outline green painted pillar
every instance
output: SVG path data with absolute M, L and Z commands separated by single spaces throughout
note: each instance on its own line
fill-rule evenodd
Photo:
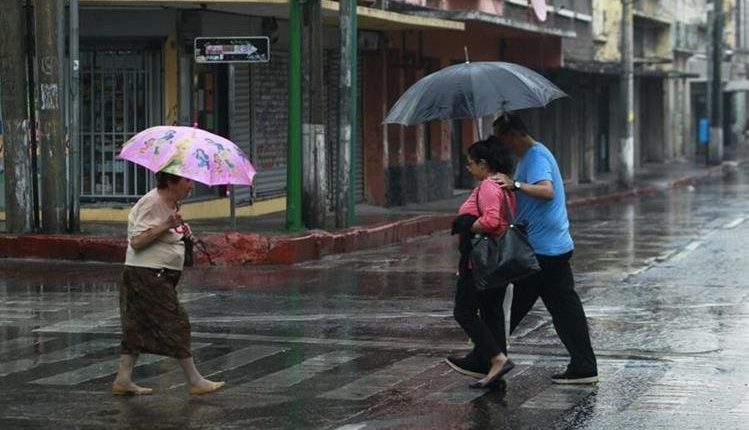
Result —
M 302 140 L 301 127 L 302 96 L 301 91 L 301 9 L 300 0 L 290 0 L 289 5 L 289 72 L 288 95 L 288 133 L 287 178 L 286 227 L 289 232 L 302 231 L 302 173 L 301 144 Z

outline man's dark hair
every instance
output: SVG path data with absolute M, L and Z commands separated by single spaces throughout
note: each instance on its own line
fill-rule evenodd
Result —
M 491 172 L 496 172 L 503 173 L 507 175 L 511 175 L 514 169 L 514 163 L 511 153 L 502 146 L 500 140 L 495 136 L 489 136 L 488 138 L 474 143 L 468 148 L 467 152 L 474 161 L 485 160 Z
M 165 172 L 161 171 L 154 174 L 157 182 L 157 189 L 163 189 L 167 188 L 169 183 L 177 184 L 182 178 L 180 176 Z
M 528 131 L 525 124 L 518 114 L 507 114 L 507 113 L 498 117 L 493 123 L 493 125 L 496 129 L 497 134 L 502 134 L 506 132 L 515 131 L 521 135 L 524 136 L 528 135 Z

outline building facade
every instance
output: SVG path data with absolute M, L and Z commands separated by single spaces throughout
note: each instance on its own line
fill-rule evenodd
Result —
M 452 197 L 454 190 L 474 185 L 464 166 L 466 149 L 479 135 L 477 127 L 488 133 L 493 119 L 440 121 L 413 127 L 383 124 L 383 120 L 400 95 L 417 80 L 448 65 L 469 61 L 508 61 L 527 66 L 548 77 L 571 96 L 521 113 L 528 121 L 533 136 L 553 150 L 567 183 L 590 183 L 614 180 L 621 133 L 621 0 L 559 0 L 547 5 L 546 19 L 534 12 L 528 0 L 380 0 L 359 3 L 358 62 L 359 101 L 356 135 L 356 201 L 383 206 L 396 206 Z M 263 206 L 265 211 L 284 210 L 287 174 L 287 154 L 289 42 L 288 3 L 267 0 L 182 2 L 109 1 L 105 3 L 81 0 L 81 207 L 121 206 L 141 196 L 154 184 L 151 173 L 117 158 L 121 144 L 142 129 L 159 124 L 196 125 L 234 140 L 250 157 L 258 172 L 254 186 L 234 190 L 243 215 Z M 705 151 L 698 138 L 698 124 L 708 115 L 709 26 L 707 0 L 634 0 L 635 126 L 635 166 L 698 157 Z M 744 144 L 747 121 L 749 42 L 749 0 L 726 0 L 725 67 L 726 145 Z M 322 0 L 324 97 L 328 184 L 336 183 L 339 97 L 339 55 L 338 2 Z M 267 36 L 270 40 L 270 62 L 250 64 L 196 64 L 193 46 L 196 37 Z M 206 209 L 210 205 L 226 209 L 226 187 L 199 187 L 191 199 L 209 216 L 222 216 Z

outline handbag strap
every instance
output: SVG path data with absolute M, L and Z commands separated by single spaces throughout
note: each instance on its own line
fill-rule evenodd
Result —
M 506 190 L 500 187 L 500 191 L 502 195 L 502 210 L 505 220 L 507 223 L 508 227 L 513 224 L 514 218 L 510 210 L 509 203 L 509 198 Z M 480 183 L 476 190 L 476 206 L 480 216 L 481 212 L 479 204 L 479 197 L 481 185 Z

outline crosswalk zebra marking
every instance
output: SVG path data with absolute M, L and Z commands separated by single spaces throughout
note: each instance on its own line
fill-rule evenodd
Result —
M 646 392 L 629 405 L 627 409 L 632 411 L 661 412 L 669 412 L 677 410 L 683 406 L 699 393 L 705 393 L 716 388 L 704 383 L 714 378 L 715 368 L 711 366 L 697 365 L 685 362 L 674 365 L 669 369 L 657 383 L 651 385 Z
M 34 333 L 81 333 L 92 332 L 97 328 L 115 325 L 119 325 L 120 314 L 116 308 L 111 310 L 86 314 L 79 318 L 67 320 L 33 330 Z M 181 303 L 187 303 L 214 296 L 216 294 L 210 293 L 181 293 L 179 298 Z
M 30 306 L 35 309 L 40 308 L 51 307 L 58 307 L 62 305 L 66 307 L 75 306 L 86 306 L 90 305 L 90 302 L 84 301 L 59 301 L 47 302 L 36 300 L 8 300 L 3 303 L 4 306 Z
M 49 337 L 20 337 L 0 343 L 0 354 L 17 350 L 29 347 L 37 346 L 54 339 Z
M 28 370 L 44 364 L 48 364 L 83 357 L 92 352 L 111 347 L 117 346 L 117 342 L 111 340 L 99 339 L 73 345 L 64 349 L 50 352 L 30 358 L 24 358 L 2 363 L 0 363 L 0 378 L 10 374 Z
M 30 383 L 42 385 L 55 385 L 70 386 L 96 379 L 116 374 L 118 364 L 120 360 L 120 358 L 100 362 L 70 371 L 32 381 Z M 139 357 L 135 367 L 139 367 L 155 363 L 159 361 L 167 359 L 167 357 L 150 354 L 142 354 Z M 193 351 L 211 345 L 208 343 L 192 343 Z
M 16 307 L 0 306 L 0 315 L 25 314 L 34 314 L 55 313 L 59 312 L 63 309 L 59 307 L 53 308 L 47 308 L 25 307 Z
M 574 386 L 552 385 L 527 401 L 522 404 L 520 408 L 527 408 L 547 410 L 566 410 L 571 408 L 578 404 L 582 399 L 597 390 L 597 387 L 593 385 L 587 386 Z
M 52 332 L 73 333 L 83 333 L 91 331 L 96 328 L 101 326 L 108 325 L 110 320 L 114 320 L 119 318 L 119 312 L 115 310 L 109 310 L 107 311 L 90 313 L 80 318 L 62 321 L 43 327 L 32 330 L 36 333 Z
M 251 392 L 264 391 L 269 392 L 283 390 L 312 378 L 319 374 L 356 359 L 360 354 L 349 352 L 336 351 L 316 356 L 293 366 L 248 382 L 227 390 L 227 392 Z
M 219 373 L 231 370 L 274 355 L 288 350 L 287 348 L 259 345 L 254 345 L 221 356 L 202 363 L 197 363 L 197 366 L 205 377 L 209 377 Z M 146 385 L 153 385 L 166 383 L 170 385 L 170 390 L 184 385 L 184 379 L 181 369 L 175 369 L 165 373 L 149 378 L 140 382 Z M 170 381 L 181 381 L 176 383 Z
M 384 369 L 358 379 L 353 382 L 317 396 L 323 398 L 337 400 L 363 400 L 397 385 L 403 381 L 411 377 L 421 373 L 438 364 L 440 362 L 432 357 L 422 356 L 415 356 L 397 362 Z
M 469 388 L 467 380 L 460 380 L 462 381 L 455 382 L 442 389 L 427 396 L 426 396 L 425 400 L 433 402 L 455 404 L 463 404 L 468 403 L 486 394 L 487 390 L 479 390 Z
M 736 227 L 742 223 L 746 220 L 746 217 L 739 217 L 724 225 L 722 229 L 732 229 Z

